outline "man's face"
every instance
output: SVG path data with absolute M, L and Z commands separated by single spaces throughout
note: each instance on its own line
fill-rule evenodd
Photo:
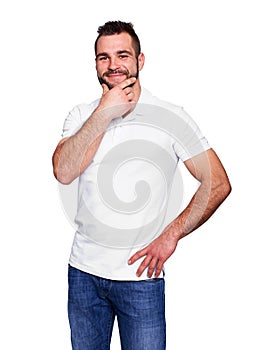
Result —
M 110 89 L 117 85 L 126 79 L 132 77 L 138 78 L 138 72 L 142 69 L 144 61 L 144 57 L 141 53 L 137 59 L 136 56 L 131 37 L 128 33 L 122 32 L 124 33 L 106 36 L 101 36 L 97 42 L 96 67 L 98 79 L 101 84 L 105 83 Z

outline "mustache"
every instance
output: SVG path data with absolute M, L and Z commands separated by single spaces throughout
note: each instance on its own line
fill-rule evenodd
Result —
M 129 72 L 126 70 L 118 69 L 116 70 L 110 70 L 104 73 L 103 76 L 104 77 L 109 77 L 110 75 L 117 74 L 126 74 L 124 75 L 129 76 Z

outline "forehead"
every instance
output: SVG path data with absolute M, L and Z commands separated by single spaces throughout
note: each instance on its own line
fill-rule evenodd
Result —
M 134 51 L 132 43 L 132 39 L 130 35 L 128 33 L 122 32 L 124 33 L 116 34 L 112 35 L 102 36 L 98 39 L 97 46 L 97 54 L 101 52 L 105 52 L 110 53 L 116 52 L 120 50 L 125 50 Z

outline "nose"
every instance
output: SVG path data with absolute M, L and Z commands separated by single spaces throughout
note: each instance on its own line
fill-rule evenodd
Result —
M 118 58 L 114 56 L 112 56 L 111 58 L 110 56 L 108 68 L 111 70 L 115 70 L 119 68 L 120 68 L 120 66 Z

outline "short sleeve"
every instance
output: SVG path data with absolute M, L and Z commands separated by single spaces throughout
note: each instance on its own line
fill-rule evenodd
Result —
M 76 106 L 69 112 L 64 122 L 62 136 L 63 138 L 71 136 L 76 133 L 76 131 L 80 128 L 81 124 L 81 114 L 79 106 Z
M 207 140 L 201 131 L 196 123 L 184 109 L 180 107 L 177 114 L 180 121 L 179 125 L 181 130 L 177 133 L 178 137 L 174 141 L 173 147 L 176 154 L 178 158 L 180 158 L 183 162 L 211 148 Z
M 90 104 L 83 103 L 76 106 L 69 112 L 64 122 L 62 136 L 63 138 L 68 137 L 73 135 L 80 129 L 83 124 L 91 115 L 98 105 L 100 100 L 100 99 L 94 101 Z

